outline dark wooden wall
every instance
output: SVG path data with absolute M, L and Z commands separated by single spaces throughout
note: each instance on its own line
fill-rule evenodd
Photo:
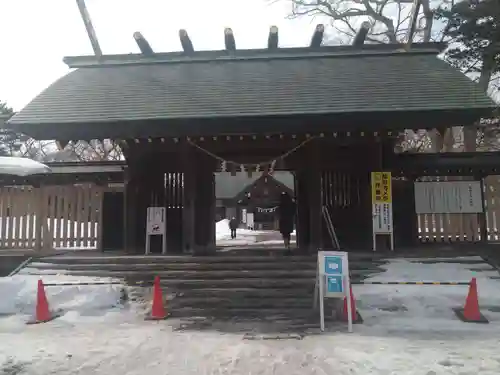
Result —
M 313 139 L 278 164 L 281 168 L 295 172 L 297 211 L 296 223 L 298 247 L 309 252 L 332 247 L 322 213 L 323 205 L 329 211 L 342 248 L 354 250 L 371 248 L 371 199 L 370 172 L 383 169 L 383 155 L 391 146 L 383 140 L 368 140 L 339 143 L 331 139 Z M 168 253 L 189 252 L 200 254 L 212 254 L 215 250 L 215 188 L 214 173 L 217 169 L 218 161 L 188 143 L 184 143 L 164 152 L 146 146 L 128 151 L 128 169 L 126 175 L 125 247 L 131 251 L 139 253 L 144 252 L 146 213 L 147 206 L 157 205 L 167 207 Z M 246 162 L 244 156 L 249 160 L 262 161 L 282 154 L 279 148 L 272 154 L 270 149 L 260 147 L 240 148 L 239 152 L 233 151 L 233 156 L 237 155 L 242 162 Z M 160 245 L 153 243 L 153 251 L 159 251 Z M 227 143 L 220 152 L 230 149 Z M 404 213 L 398 214 L 398 220 Z M 401 190 L 396 189 L 395 195 Z

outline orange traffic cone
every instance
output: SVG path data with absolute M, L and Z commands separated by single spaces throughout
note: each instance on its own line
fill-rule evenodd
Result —
M 50 311 L 44 288 L 43 280 L 38 280 L 37 292 L 36 313 L 35 320 L 28 322 L 28 324 L 41 323 L 47 322 L 52 320 L 57 317 L 52 315 Z
M 162 292 L 160 284 L 160 279 L 157 275 L 154 280 L 153 294 L 153 298 L 151 314 L 146 320 L 162 320 L 167 318 L 168 314 L 164 305 Z
M 361 316 L 357 310 L 356 308 L 356 304 L 355 299 L 353 295 L 352 287 L 350 284 L 350 291 L 352 322 L 355 323 L 362 323 L 363 321 Z M 348 320 L 348 312 L 347 295 L 344 299 L 344 301 L 341 319 L 343 320 L 341 321 L 347 322 Z
M 464 308 L 460 308 L 454 309 L 455 313 L 461 320 L 465 322 L 484 323 L 489 323 L 486 317 L 481 314 L 479 307 L 477 287 L 476 277 L 473 277 L 469 285 L 469 290 L 466 299 L 465 303 Z

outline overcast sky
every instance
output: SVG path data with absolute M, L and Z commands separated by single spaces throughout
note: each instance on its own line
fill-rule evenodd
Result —
M 280 46 L 306 46 L 318 21 L 308 18 L 297 20 L 286 20 L 290 5 L 286 1 L 273 4 L 266 0 L 85 0 L 104 54 L 139 52 L 132 36 L 134 31 L 141 31 L 155 51 L 162 52 L 181 50 L 178 34 L 180 28 L 187 29 L 196 49 L 224 49 L 223 29 L 230 26 L 234 32 L 238 48 L 261 48 L 266 46 L 269 27 L 274 24 L 279 27 Z M 62 61 L 64 56 L 92 54 L 92 49 L 76 4 L 76 0 L 0 0 L 2 46 L 0 56 L 1 77 L 0 86 L 0 100 L 5 101 L 16 110 L 20 110 L 31 100 L 54 81 L 69 71 Z

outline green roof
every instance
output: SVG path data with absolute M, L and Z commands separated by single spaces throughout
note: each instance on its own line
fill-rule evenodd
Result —
M 398 112 L 481 110 L 485 113 L 494 107 L 493 102 L 468 78 L 437 57 L 439 49 L 427 44 L 420 48 L 417 44 L 409 53 L 396 46 L 368 47 L 360 49 L 323 47 L 318 49 L 283 49 L 276 52 L 264 51 L 241 51 L 229 56 L 225 51 L 200 52 L 192 56 L 177 54 L 159 54 L 151 58 L 123 55 L 105 57 L 98 63 L 94 57 L 67 58 L 71 67 L 79 67 L 51 85 L 8 122 L 8 126 L 38 136 L 42 134 L 61 139 L 55 132 L 63 130 L 62 126 L 76 129 L 79 125 L 90 129 L 93 124 L 120 123 L 119 127 L 93 127 L 100 137 L 118 137 L 127 124 L 134 123 L 137 129 L 144 129 L 144 120 L 163 121 L 163 126 L 155 135 L 173 135 L 169 128 L 169 121 L 180 120 L 243 118 L 257 118 L 265 116 L 322 115 Z M 204 128 L 199 132 L 209 134 L 211 130 Z

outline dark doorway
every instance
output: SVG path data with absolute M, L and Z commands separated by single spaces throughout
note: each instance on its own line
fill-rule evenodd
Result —
M 103 251 L 123 250 L 124 246 L 123 238 L 124 216 L 124 196 L 123 192 L 105 192 L 103 200 L 102 227 L 102 243 Z

